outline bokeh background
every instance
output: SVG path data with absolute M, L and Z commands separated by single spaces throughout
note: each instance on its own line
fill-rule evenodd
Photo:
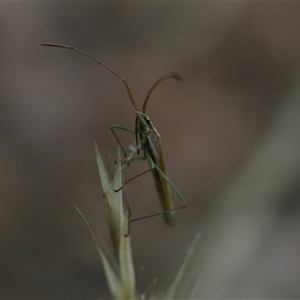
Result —
M 154 278 L 158 278 L 158 291 L 164 292 L 176 274 L 196 232 L 200 231 L 202 236 L 195 250 L 178 298 L 300 298 L 300 258 L 300 188 L 300 89 L 299 63 L 300 43 L 300 3 L 214 2 L 210 3 L 132 2 L 107 3 L 103 2 L 25 2 L 0 4 L 1 115 L 0 156 L 1 227 L 0 298 L 61 299 L 101 299 L 109 297 L 105 276 L 92 240 L 74 205 L 79 207 L 91 224 L 95 232 L 110 248 L 105 211 L 94 152 L 95 140 L 103 155 L 116 150 L 117 144 L 109 129 L 112 123 L 134 129 L 134 110 L 120 81 L 96 63 L 69 50 L 41 47 L 41 43 L 60 43 L 74 46 L 100 59 L 126 78 L 140 108 L 147 90 L 160 75 L 175 70 L 183 76 L 185 82 L 167 81 L 152 94 L 147 113 L 161 135 L 167 173 L 188 201 L 188 208 L 177 213 L 177 224 L 172 228 L 165 225 L 159 216 L 132 224 L 131 233 L 136 271 L 140 275 L 140 267 L 145 268 L 139 285 L 142 292 Z M 135 217 L 160 210 L 153 180 L 149 174 L 127 185 L 126 191 Z M 125 172 L 126 179 L 145 169 L 147 164 L 135 165 Z M 134 142 L 134 137 L 122 132 L 121 139 L 126 146 Z

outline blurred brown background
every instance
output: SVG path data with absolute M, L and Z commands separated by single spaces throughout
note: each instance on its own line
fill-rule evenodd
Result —
M 109 245 L 104 204 L 94 152 L 95 140 L 103 156 L 117 147 L 108 125 L 117 124 L 133 129 L 135 115 L 122 84 L 110 73 L 95 63 L 69 50 L 40 47 L 41 43 L 60 43 L 74 46 L 100 59 L 126 78 L 140 107 L 146 92 L 158 77 L 170 71 L 177 71 L 184 77 L 184 83 L 168 80 L 154 91 L 148 107 L 148 114 L 161 135 L 168 175 L 189 202 L 188 208 L 178 212 L 176 227 L 167 227 L 159 217 L 132 224 L 131 232 L 136 269 L 144 267 L 141 291 L 156 277 L 162 293 L 175 275 L 195 233 L 200 229 L 203 236 L 197 248 L 200 254 L 193 264 L 194 270 L 190 274 L 194 287 L 184 287 L 188 292 L 178 297 L 209 298 L 298 298 L 300 294 L 299 182 L 300 174 L 299 102 L 300 4 L 296 3 L 39 3 L 0 3 L 1 115 L 0 155 L 1 181 L 1 229 L 0 298 L 79 299 L 105 298 L 109 296 L 102 267 L 92 240 L 74 205 L 81 209 L 97 233 Z M 147 175 L 127 185 L 127 193 L 135 216 L 155 212 L 160 208 L 151 176 Z M 135 165 L 124 175 L 128 178 L 147 167 Z M 135 138 L 125 133 L 121 137 L 125 145 L 132 143 Z

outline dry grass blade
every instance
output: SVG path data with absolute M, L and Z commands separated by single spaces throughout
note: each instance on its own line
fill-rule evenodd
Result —
M 96 238 L 95 234 L 94 234 L 92 229 L 87 220 L 80 210 L 75 206 L 76 209 L 81 216 L 87 226 L 90 233 L 95 243 L 101 260 L 104 268 L 109 288 L 110 291 L 112 295 L 115 299 L 122 299 L 122 286 L 118 273 L 114 267 L 115 263 L 108 258 L 102 249 Z
M 107 212 L 108 221 L 111 239 L 115 254 L 117 258 L 118 272 L 118 278 L 115 277 L 111 267 L 112 263 L 108 261 L 102 250 L 99 251 L 104 267 L 111 292 L 115 299 L 136 299 L 135 275 L 133 263 L 132 259 L 130 237 L 126 236 L 128 229 L 128 224 L 129 220 L 127 211 L 124 210 L 122 195 L 122 190 L 115 192 L 122 184 L 121 170 L 122 172 L 120 153 L 118 150 L 118 155 L 114 177 L 112 181 L 109 178 L 104 165 L 103 160 L 97 147 L 95 144 L 96 155 L 105 201 Z
M 115 253 L 118 256 L 120 246 L 120 242 L 123 234 L 122 229 L 124 221 L 124 210 L 122 198 L 122 190 L 115 192 L 122 184 L 121 170 L 120 155 L 118 151 L 118 159 L 115 170 L 115 174 L 113 180 L 111 181 L 105 168 L 105 166 L 102 158 L 96 144 L 95 145 L 95 149 L 97 162 L 103 191 L 103 195 L 105 199 L 105 202 L 107 213 L 108 222 L 111 239 Z
M 174 299 L 174 298 L 178 292 L 180 282 L 182 282 L 184 274 L 191 257 L 194 253 L 194 249 L 198 242 L 201 237 L 201 233 L 199 232 L 197 232 L 190 246 L 182 264 L 174 280 L 165 297 L 165 299 Z

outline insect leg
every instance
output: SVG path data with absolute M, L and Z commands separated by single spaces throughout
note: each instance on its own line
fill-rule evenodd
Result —
M 125 149 L 119 139 L 115 131 L 115 129 L 121 130 L 135 134 L 135 132 L 124 127 L 118 125 L 112 124 L 114 125 L 110 125 L 110 128 L 114 136 L 122 150 L 124 154 L 124 157 L 127 157 L 127 153 Z
M 163 177 L 174 191 L 177 194 L 181 201 L 183 205 L 180 207 L 172 209 L 172 210 L 176 210 L 184 208 L 187 206 L 187 202 L 186 200 L 177 188 L 170 180 L 167 176 L 153 161 L 147 152 L 145 152 L 145 155 L 148 160 L 151 167 L 151 169 L 155 168 L 159 174 Z
M 150 167 L 149 171 L 155 169 L 164 180 L 168 183 L 171 188 L 177 195 L 182 203 L 182 206 L 176 207 L 169 210 L 168 211 L 174 211 L 188 207 L 187 206 L 187 202 L 183 196 L 173 183 L 170 180 L 164 172 L 160 169 L 158 165 L 155 164 L 147 152 L 145 152 L 145 158 L 148 160 Z M 131 222 L 129 223 L 144 219 L 160 215 L 164 215 L 167 211 L 161 211 L 156 213 L 155 213 L 139 217 L 128 220 Z
M 153 168 L 149 168 L 148 170 L 144 171 L 141 173 L 123 182 L 122 186 L 119 188 L 114 191 L 117 192 L 121 190 L 126 184 L 143 175 L 151 171 L 152 171 Z M 126 163 L 128 164 L 132 162 L 140 161 L 141 160 L 145 160 L 146 158 L 144 157 L 142 158 L 135 158 L 131 159 Z

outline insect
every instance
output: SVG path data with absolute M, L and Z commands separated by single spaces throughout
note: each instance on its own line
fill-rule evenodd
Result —
M 164 162 L 160 142 L 160 136 L 150 120 L 146 114 L 146 108 L 151 94 L 158 85 L 165 80 L 171 78 L 178 80 L 182 80 L 179 74 L 172 72 L 166 74 L 160 77 L 152 86 L 147 93 L 142 107 L 142 111 L 139 111 L 130 88 L 125 79 L 108 66 L 101 61 L 86 53 L 78 49 L 71 46 L 56 44 L 43 43 L 42 46 L 46 46 L 62 48 L 72 50 L 85 56 L 97 62 L 113 74 L 123 83 L 136 114 L 135 123 L 135 132 L 117 125 L 111 125 L 111 129 L 125 155 L 125 162 L 128 164 L 138 158 L 131 158 L 132 154 L 128 156 L 128 155 L 124 148 L 121 144 L 114 130 L 115 129 L 123 130 L 134 133 L 136 137 L 136 148 L 130 151 L 135 152 L 143 151 L 144 155 L 141 159 L 148 160 L 150 167 L 150 169 L 124 182 L 122 186 L 117 191 L 121 189 L 126 184 L 132 180 L 150 171 L 152 172 L 154 179 L 156 188 L 159 196 L 163 211 L 145 216 L 131 219 L 130 222 L 162 214 L 166 223 L 169 225 L 173 225 L 175 220 L 175 211 L 186 207 L 187 203 L 184 197 L 166 175 Z M 171 190 L 172 188 L 182 202 L 182 206 L 178 207 L 174 207 L 173 199 Z

